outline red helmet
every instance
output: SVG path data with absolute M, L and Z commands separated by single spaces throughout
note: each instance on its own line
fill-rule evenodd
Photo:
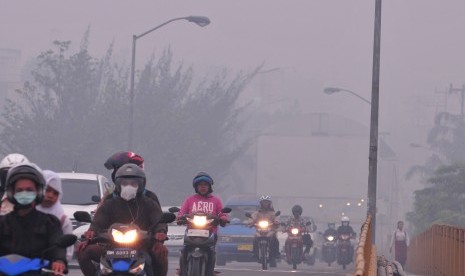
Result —
M 112 180 L 115 181 L 115 174 L 118 169 L 122 166 L 126 164 L 131 163 L 136 165 L 143 169 L 144 167 L 144 159 L 139 155 L 133 152 L 127 151 L 123 151 L 115 153 L 113 155 L 108 158 L 104 164 L 105 168 L 110 169 L 108 170 L 113 170 L 112 175 Z

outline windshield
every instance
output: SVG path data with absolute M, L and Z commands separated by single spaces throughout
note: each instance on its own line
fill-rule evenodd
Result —
M 248 219 L 245 215 L 245 213 L 249 213 L 251 214 L 255 212 L 258 208 L 258 206 L 254 205 L 230 205 L 232 206 L 227 206 L 232 209 L 232 210 L 229 215 L 230 219 L 237 218 L 243 221 Z
M 62 204 L 82 205 L 86 205 L 97 204 L 96 202 L 92 201 L 92 196 L 96 195 L 98 196 L 100 195 L 99 188 L 99 183 L 97 180 L 69 179 L 62 179 L 63 196 L 62 200 Z

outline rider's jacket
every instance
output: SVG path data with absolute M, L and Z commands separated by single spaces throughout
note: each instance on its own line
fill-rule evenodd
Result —
M 336 229 L 335 229 L 330 228 L 326 229 L 323 235 L 326 237 L 327 236 L 332 236 L 337 237 L 338 235 L 338 233 Z
M 296 218 L 297 217 L 292 216 L 287 220 L 286 225 L 287 228 L 296 227 L 300 228 L 305 230 L 305 232 L 310 232 L 310 228 L 305 224 L 309 221 L 300 216 Z
M 64 234 L 59 220 L 53 215 L 43 213 L 34 209 L 30 213 L 25 216 L 19 216 L 15 210 L 5 215 L 0 217 L 0 256 L 11 254 L 18 254 L 30 258 L 38 258 L 42 257 L 42 251 L 52 247 L 56 240 Z M 51 261 L 61 260 L 66 264 L 66 249 L 55 247 L 44 253 L 44 259 Z
M 211 194 L 204 196 L 197 194 L 193 194 L 186 199 L 182 205 L 178 214 L 178 219 L 185 215 L 196 213 L 202 213 L 216 215 L 221 219 L 225 221 L 228 219 L 228 215 L 220 211 L 223 209 L 223 204 L 220 198 Z M 213 233 L 217 233 L 217 227 L 215 224 L 212 229 Z
M 337 230 L 337 234 L 340 235 L 344 234 L 348 235 L 352 235 L 355 234 L 355 233 L 352 227 L 350 226 L 339 226 Z
M 143 230 L 147 231 L 156 232 L 162 213 L 160 206 L 153 200 L 139 193 L 134 199 L 127 201 L 116 195 L 103 201 L 101 205 L 97 210 L 89 229 L 98 233 L 99 233 L 107 229 L 114 223 L 130 224 L 134 223 Z

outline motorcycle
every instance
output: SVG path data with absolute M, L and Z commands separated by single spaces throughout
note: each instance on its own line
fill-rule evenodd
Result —
M 273 231 L 275 226 L 273 222 L 265 219 L 261 219 L 254 224 L 256 231 L 254 246 L 258 244 L 258 258 L 263 270 L 267 270 L 269 265 L 274 267 L 276 264 L 276 260 L 271 258 L 270 257 L 270 248 L 271 240 L 275 232 Z M 250 213 L 246 213 L 245 216 L 252 219 L 252 215 Z M 277 211 L 275 215 L 276 217 L 280 215 L 280 211 Z M 254 251 L 256 250 L 254 247 Z
M 329 267 L 336 260 L 337 250 L 336 241 L 336 237 L 333 235 L 329 235 L 329 234 L 324 236 L 324 242 L 322 246 L 322 257 L 325 263 L 327 263 Z
M 51 262 L 49 260 L 45 260 L 43 258 L 27 258 L 27 257 L 15 254 L 11 254 L 0 257 L 0 275 L 20 275 L 24 274 L 31 275 L 36 275 L 53 274 L 53 271 L 47 268 Z M 57 247 L 62 248 L 66 248 L 72 245 L 76 242 L 77 238 L 75 235 L 68 234 L 60 237 L 53 246 L 47 249 L 42 252 L 42 256 L 48 251 Z M 66 275 L 67 271 L 65 273 L 60 275 Z
M 285 247 L 286 257 L 288 264 L 292 264 L 294 270 L 297 269 L 297 265 L 303 261 L 304 254 L 303 250 L 304 246 L 303 241 L 303 235 L 306 231 L 306 229 L 302 227 L 297 226 L 293 226 L 287 227 L 286 223 L 282 223 L 281 226 L 286 227 L 285 231 L 288 235 L 285 243 Z M 307 222 L 306 225 L 310 225 L 310 222 Z
M 184 248 L 182 258 L 183 258 L 182 275 L 193 276 L 201 276 L 212 275 L 214 271 L 207 271 L 209 262 L 215 262 L 214 255 L 212 255 L 213 250 L 210 248 L 214 248 L 216 244 L 216 239 L 215 235 L 212 231 L 213 227 L 214 226 L 219 224 L 219 217 L 215 215 L 199 212 L 183 216 L 179 221 L 179 223 L 188 225 L 187 226 L 184 238 Z M 230 208 L 224 208 L 220 211 L 223 213 L 229 213 L 233 210 Z M 173 213 L 179 212 L 179 208 L 173 207 L 168 210 Z
M 338 246 L 337 260 L 339 265 L 342 265 L 343 269 L 345 269 L 347 265 L 351 263 L 353 258 L 353 248 L 351 242 L 351 235 L 347 234 L 340 234 L 339 237 L 337 246 Z
M 150 234 L 146 231 L 141 230 L 136 224 L 129 224 L 113 223 L 106 232 L 100 233 L 95 237 L 89 241 L 90 244 L 101 243 L 105 244 L 107 249 L 100 259 L 100 263 L 96 265 L 98 269 L 97 275 L 138 275 L 143 276 L 148 275 L 152 275 L 153 271 L 150 265 L 151 258 L 148 252 L 144 249 L 144 245 L 150 244 L 152 238 Z M 90 223 L 92 220 L 88 212 L 79 211 L 74 213 L 74 216 L 77 221 Z M 170 213 L 164 213 L 159 223 L 169 223 L 175 220 L 175 216 Z

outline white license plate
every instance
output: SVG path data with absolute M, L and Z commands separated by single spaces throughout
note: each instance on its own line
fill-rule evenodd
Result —
M 188 229 L 187 236 L 192 237 L 209 237 L 209 230 L 192 229 Z

